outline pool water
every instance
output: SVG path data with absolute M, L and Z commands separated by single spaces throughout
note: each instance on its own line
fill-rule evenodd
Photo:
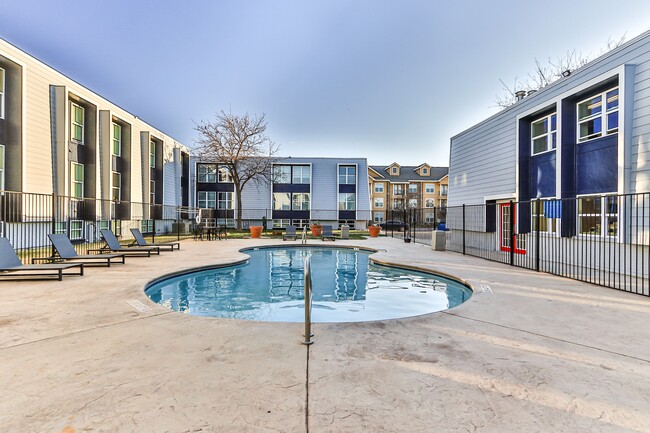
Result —
M 274 247 L 243 251 L 251 257 L 247 263 L 228 267 L 198 271 L 173 277 L 154 283 L 146 289 L 146 293 L 153 301 L 176 311 L 192 315 L 279 322 L 302 322 L 304 318 L 304 260 L 307 255 L 311 256 L 313 296 L 312 321 L 317 322 L 354 322 L 409 317 L 448 309 L 465 302 L 471 295 L 471 290 L 458 282 L 431 274 L 373 264 L 369 259 L 370 252 L 350 248 Z

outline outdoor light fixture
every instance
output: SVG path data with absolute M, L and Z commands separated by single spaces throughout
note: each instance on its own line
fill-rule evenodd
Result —
M 565 78 L 570 76 L 571 75 L 571 71 L 568 69 L 562 72 L 562 76 L 565 77 Z

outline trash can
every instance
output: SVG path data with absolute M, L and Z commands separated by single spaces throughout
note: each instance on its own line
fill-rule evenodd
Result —
M 432 232 L 432 242 L 431 244 L 432 250 L 437 251 L 445 251 L 446 235 L 446 231 L 436 230 Z
M 349 233 L 350 227 L 346 224 L 344 224 L 340 226 L 340 232 L 341 230 L 340 238 L 343 239 L 349 239 Z

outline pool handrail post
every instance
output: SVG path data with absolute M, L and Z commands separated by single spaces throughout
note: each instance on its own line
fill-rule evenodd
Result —
M 302 244 L 306 244 L 307 241 L 306 236 L 307 226 L 303 225 L 302 236 L 301 242 Z
M 314 336 L 311 330 L 311 319 L 312 297 L 312 284 L 310 260 L 310 256 L 306 256 L 304 263 L 304 295 L 305 325 L 304 338 L 303 345 L 310 345 L 314 343 L 310 338 Z

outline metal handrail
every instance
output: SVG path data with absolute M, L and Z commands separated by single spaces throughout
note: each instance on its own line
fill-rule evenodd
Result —
M 302 235 L 301 243 L 304 244 L 306 244 L 307 241 L 306 236 L 307 230 L 307 226 L 303 226 Z
M 311 322 L 312 300 L 312 286 L 311 269 L 310 262 L 311 264 L 310 256 L 306 256 L 304 263 L 304 297 L 305 303 L 304 307 L 305 313 L 305 327 L 303 344 L 308 345 L 314 344 L 311 338 L 313 335 L 311 331 Z

